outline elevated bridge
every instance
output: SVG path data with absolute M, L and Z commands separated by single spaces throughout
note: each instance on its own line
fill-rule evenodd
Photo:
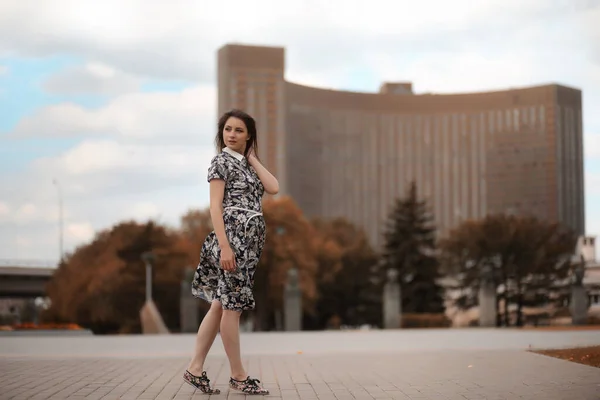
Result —
M 35 260 L 0 260 L 0 297 L 23 298 L 29 298 L 42 297 L 46 295 L 45 287 L 55 271 L 57 266 L 55 262 Z

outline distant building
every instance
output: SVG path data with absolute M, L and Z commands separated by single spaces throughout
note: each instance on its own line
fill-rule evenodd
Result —
M 308 87 L 285 81 L 284 48 L 235 45 L 226 45 L 218 51 L 218 113 L 234 107 L 244 109 L 256 117 L 259 131 L 259 156 L 281 181 L 281 193 L 292 196 L 307 216 L 344 217 L 364 228 L 377 248 L 381 244 L 383 225 L 395 199 L 404 194 L 411 180 L 417 180 L 419 195 L 429 199 L 439 230 L 442 234 L 465 219 L 482 217 L 489 213 L 510 211 L 532 213 L 544 219 L 563 222 L 581 235 L 585 233 L 582 131 L 582 94 L 580 90 L 555 84 L 490 92 L 441 95 L 431 94 L 415 94 L 410 82 L 384 83 L 378 93 L 358 93 Z
M 578 240 L 575 253 L 576 257 L 577 258 L 584 261 L 585 265 L 585 273 L 583 281 L 584 286 L 588 292 L 590 305 L 593 311 L 600 317 L 600 262 L 597 258 L 596 251 L 596 236 L 581 236 Z

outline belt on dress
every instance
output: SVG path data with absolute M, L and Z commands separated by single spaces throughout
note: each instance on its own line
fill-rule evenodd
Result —
M 248 224 L 252 218 L 263 215 L 262 213 L 257 211 L 240 207 L 233 206 L 229 206 L 224 208 L 224 210 L 231 209 L 239 210 L 248 212 L 252 214 L 246 221 L 244 225 L 244 234 L 245 236 L 247 232 L 247 228 Z

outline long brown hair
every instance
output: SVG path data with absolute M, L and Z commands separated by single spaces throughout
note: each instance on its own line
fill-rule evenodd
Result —
M 237 118 L 243 121 L 249 136 L 249 139 L 244 152 L 245 157 L 249 154 L 250 149 L 254 149 L 255 156 L 258 158 L 258 153 L 257 134 L 256 123 L 253 117 L 241 110 L 237 109 L 233 109 L 220 116 L 218 123 L 218 131 L 215 138 L 215 144 L 219 153 L 226 145 L 223 136 L 223 130 L 228 119 L 232 117 Z

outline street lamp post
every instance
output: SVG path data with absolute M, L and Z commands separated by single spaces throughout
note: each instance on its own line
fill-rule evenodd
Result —
M 284 319 L 283 323 L 285 331 L 302 331 L 302 294 L 299 279 L 299 273 L 294 255 L 294 250 L 289 248 L 287 241 L 285 244 L 286 255 L 292 260 L 293 265 L 287 273 L 287 279 L 284 288 L 283 299 L 284 297 L 284 311 L 283 315 Z M 279 226 L 276 230 L 277 234 L 281 237 L 286 233 L 285 227 Z
M 156 306 L 152 299 L 152 277 L 153 265 L 157 257 L 150 251 L 148 251 L 141 254 L 141 260 L 145 263 L 146 277 L 146 299 L 144 304 L 140 311 L 140 316 L 142 327 L 142 332 L 145 334 L 168 334 L 169 330 L 166 326 L 160 312 Z
M 57 179 L 54 179 L 53 182 L 57 189 L 58 196 L 59 218 L 59 262 L 61 262 L 63 257 L 63 206 L 62 191 L 59 183 Z
M 154 261 L 155 257 L 152 252 L 144 252 L 141 257 L 145 264 L 146 270 L 146 302 L 152 301 L 152 265 Z

